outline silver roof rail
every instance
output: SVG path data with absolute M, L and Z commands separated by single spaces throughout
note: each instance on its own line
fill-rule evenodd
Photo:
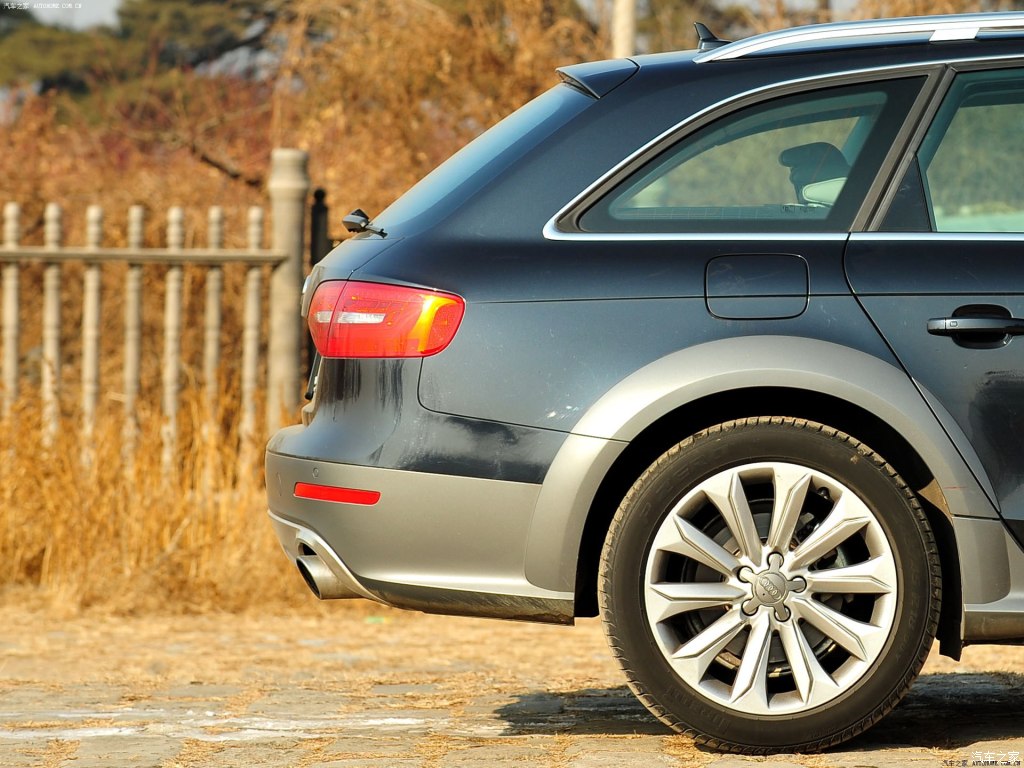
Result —
M 1019 28 L 1024 30 L 1024 12 L 1002 12 L 927 16 L 842 22 L 805 26 L 765 33 L 741 40 L 697 55 L 694 60 L 700 62 L 727 60 L 762 54 L 789 47 L 797 49 L 802 46 L 835 41 L 835 48 L 844 48 L 843 40 L 875 38 L 881 43 L 912 35 L 929 34 L 928 40 L 934 42 L 975 39 L 980 32 L 1001 29 Z

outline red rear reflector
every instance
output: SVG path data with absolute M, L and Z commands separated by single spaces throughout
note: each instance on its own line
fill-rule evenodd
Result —
M 315 346 L 322 356 L 328 358 L 391 358 L 424 357 L 439 353 L 452 341 L 464 314 L 466 302 L 457 295 L 399 286 L 351 281 L 325 281 L 318 286 L 311 301 L 308 313 L 308 323 Z
M 331 502 L 364 505 L 375 505 L 381 496 L 380 492 L 321 485 L 299 482 L 295 484 L 293 493 L 295 497 Z

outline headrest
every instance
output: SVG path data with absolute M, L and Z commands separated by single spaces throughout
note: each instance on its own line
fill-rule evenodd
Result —
M 841 151 L 832 144 L 825 142 L 815 142 L 785 149 L 780 154 L 779 163 L 791 169 L 790 178 L 794 185 L 801 187 L 814 182 L 848 176 L 850 167 Z

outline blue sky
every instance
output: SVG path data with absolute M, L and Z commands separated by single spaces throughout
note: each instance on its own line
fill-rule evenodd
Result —
M 99 24 L 116 24 L 116 10 L 121 0 L 28 0 L 28 8 L 40 21 L 50 24 L 58 24 L 81 29 Z M 62 6 L 78 6 L 68 9 Z

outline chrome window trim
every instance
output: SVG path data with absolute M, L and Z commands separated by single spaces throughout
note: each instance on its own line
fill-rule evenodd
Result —
M 851 241 L 864 242 L 894 242 L 928 241 L 935 242 L 945 241 L 958 242 L 1017 242 L 1024 241 L 1024 232 L 894 232 L 873 231 L 869 232 L 855 232 L 850 235 Z
M 1016 28 L 1024 28 L 1024 12 L 996 12 L 972 14 L 955 14 L 852 21 L 813 25 L 769 32 L 741 40 L 698 55 L 693 60 L 699 63 L 737 59 L 763 53 L 789 45 L 825 41 L 837 41 L 836 49 L 842 48 L 842 40 L 850 38 L 878 37 L 880 43 L 894 42 L 885 38 L 904 37 L 918 33 L 931 33 L 930 42 L 974 40 L 981 31 Z
M 773 232 L 769 233 L 749 232 L 698 232 L 620 233 L 577 233 L 558 230 L 553 221 L 548 221 L 543 230 L 544 239 L 555 241 L 602 242 L 673 241 L 769 241 L 773 242 L 802 241 L 831 241 L 838 242 L 845 241 L 850 235 L 846 232 Z
M 781 91 L 812 83 L 828 83 L 875 73 L 882 73 L 896 77 L 903 73 L 919 72 L 925 76 L 928 69 L 944 65 L 955 66 L 1002 62 L 1024 62 L 1024 53 L 1015 55 L 982 56 L 952 60 L 941 58 L 905 64 L 860 68 L 776 82 L 731 95 L 696 112 L 667 129 L 630 154 L 588 185 L 550 218 L 542 229 L 543 238 L 553 241 L 665 241 L 707 239 L 721 239 L 721 234 L 709 233 L 621 233 L 573 232 L 560 229 L 557 223 L 584 200 L 627 166 L 672 135 L 679 133 L 709 114 L 737 102 L 772 91 Z M 801 237 L 798 233 L 727 233 L 733 239 L 771 239 L 777 234 L 780 239 Z M 824 233 L 813 234 L 814 240 L 829 234 L 845 237 L 848 233 Z M 810 240 L 813 236 L 808 233 L 802 236 Z

